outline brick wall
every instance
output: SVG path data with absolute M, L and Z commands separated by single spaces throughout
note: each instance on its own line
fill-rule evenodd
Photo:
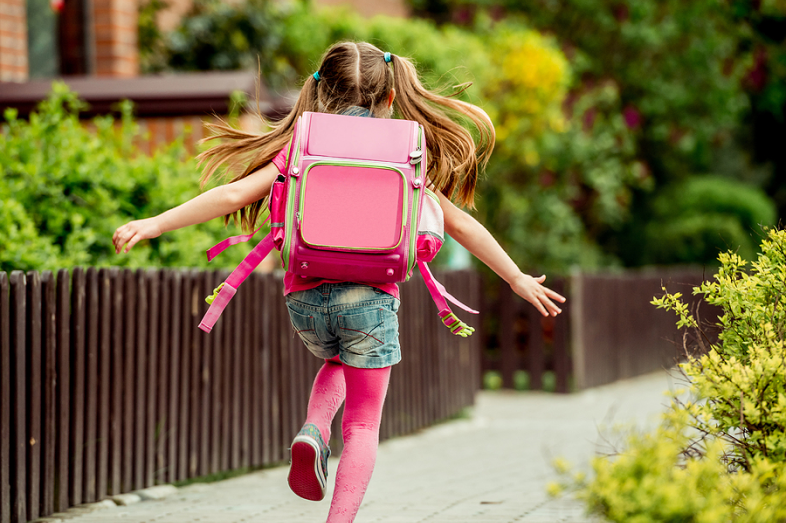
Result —
M 93 0 L 93 15 L 95 46 L 95 66 L 94 73 L 98 76 L 127 77 L 137 76 L 139 71 L 139 65 L 137 45 L 137 0 Z
M 368 17 L 380 14 L 399 17 L 409 17 L 409 9 L 405 0 L 316 0 L 316 4 L 323 7 L 344 6 L 349 6 L 363 16 Z
M 26 21 L 26 9 L 24 0 L 0 0 L 0 81 L 25 81 L 28 77 L 27 40 Z

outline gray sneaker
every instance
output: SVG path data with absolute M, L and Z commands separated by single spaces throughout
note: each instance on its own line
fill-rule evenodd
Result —
M 291 463 L 288 478 L 288 483 L 292 491 L 297 495 L 305 499 L 316 501 L 324 500 L 327 484 L 327 461 L 330 454 L 330 449 L 325 443 L 318 428 L 313 424 L 306 424 L 294 439 L 291 446 Z

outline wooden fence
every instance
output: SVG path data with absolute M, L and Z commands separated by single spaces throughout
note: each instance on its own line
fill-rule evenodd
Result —
M 604 384 L 665 368 L 671 368 L 685 357 L 683 341 L 687 331 L 676 329 L 677 316 L 672 312 L 657 308 L 650 303 L 654 297 L 663 295 L 662 285 L 671 293 L 679 292 L 694 312 L 699 304 L 698 314 L 704 324 L 715 324 L 719 310 L 702 302 L 692 294 L 692 289 L 712 275 L 699 269 L 665 269 L 661 268 L 608 274 L 576 274 L 571 281 L 571 317 L 573 371 L 576 387 L 581 389 Z M 714 337 L 713 328 L 708 328 L 708 333 Z
M 306 351 L 289 326 L 280 277 L 252 274 L 209 336 L 196 328 L 207 306 L 203 299 L 227 274 L 207 271 L 90 269 L 57 272 L 0 273 L 0 523 L 21 523 L 115 494 L 228 470 L 285 462 L 289 443 L 304 421 L 310 385 L 321 362 Z M 455 414 L 472 403 L 480 381 L 480 336 L 463 339 L 451 335 L 440 323 L 425 286 L 416 280 L 404 285 L 400 318 L 403 360 L 393 371 L 381 428 L 381 439 L 408 433 Z M 469 305 L 481 302 L 481 282 L 477 273 L 462 271 L 439 275 L 449 289 Z
M 544 376 L 547 371 L 554 375 L 554 391 L 567 393 L 570 389 L 571 363 L 569 342 L 570 306 L 561 306 L 563 313 L 556 317 L 544 317 L 529 303 L 515 296 L 507 284 L 486 286 L 494 290 L 485 309 L 486 315 L 483 367 L 484 371 L 494 370 L 501 374 L 503 388 L 514 388 L 516 371 L 526 371 L 528 378 L 528 388 L 532 390 L 544 389 Z M 562 278 L 548 283 L 549 287 L 562 295 L 566 295 L 566 282 Z
M 680 292 L 693 310 L 700 302 L 692 293 L 692 288 L 710 276 L 699 269 L 658 269 L 592 274 L 575 274 L 569 279 L 552 281 L 549 286 L 567 297 L 568 301 L 557 318 L 544 318 L 528 303 L 513 296 L 508 285 L 502 285 L 487 298 L 484 352 L 482 367 L 484 371 L 493 370 L 501 374 L 503 388 L 514 388 L 516 371 L 525 371 L 529 379 L 529 389 L 540 390 L 546 385 L 543 377 L 547 371 L 553 375 L 553 389 L 560 392 L 597 386 L 673 366 L 684 357 L 683 338 L 685 331 L 676 329 L 676 317 L 673 312 L 657 309 L 650 303 L 654 296 L 662 295 L 662 284 L 671 292 Z M 705 325 L 715 322 L 719 310 L 703 303 L 698 312 Z

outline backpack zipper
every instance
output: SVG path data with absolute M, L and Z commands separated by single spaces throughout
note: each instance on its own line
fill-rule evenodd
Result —
M 284 270 L 288 272 L 289 268 L 291 241 L 294 225 L 294 218 L 291 212 L 287 212 L 285 218 L 285 232 L 284 236 L 285 240 L 281 253 Z M 289 183 L 287 198 L 287 209 L 293 209 L 297 185 L 297 177 L 288 173 Z M 292 165 L 296 168 L 299 161 L 300 151 L 299 146 L 301 131 L 300 126 L 298 126 L 298 133 L 294 145 L 294 155 Z M 299 216 L 296 217 L 299 221 Z
M 418 220 L 419 204 L 419 194 L 422 187 L 425 187 L 425 179 L 420 185 L 415 186 L 413 190 L 411 219 L 410 224 L 410 244 L 408 256 L 407 271 L 406 275 L 408 280 L 416 261 L 416 247 Z M 422 172 L 423 155 L 421 155 L 421 159 L 416 165 L 415 179 L 419 180 L 421 176 Z M 419 132 L 417 134 L 417 150 L 422 150 L 422 130 L 418 124 L 416 124 Z

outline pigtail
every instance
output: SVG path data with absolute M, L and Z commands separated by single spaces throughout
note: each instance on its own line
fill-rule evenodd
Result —
M 407 58 L 391 55 L 396 96 L 395 103 L 399 113 L 403 118 L 420 122 L 424 127 L 429 155 L 429 175 L 434 186 L 449 198 L 455 198 L 463 206 L 474 208 L 474 194 L 478 179 L 479 171 L 485 168 L 494 146 L 495 134 L 493 125 L 487 114 L 477 106 L 453 98 L 468 88 L 470 84 L 466 84 L 449 96 L 443 96 L 429 91 L 421 84 L 414 66 Z M 450 116 L 465 117 L 478 129 L 478 141 L 477 145 L 471 134 Z
M 220 179 L 231 183 L 244 178 L 269 163 L 290 140 L 297 118 L 306 111 L 318 111 L 318 82 L 310 75 L 306 80 L 294 106 L 287 116 L 277 122 L 269 122 L 257 109 L 257 116 L 270 131 L 260 134 L 253 133 L 234 128 L 221 119 L 219 123 L 206 123 L 205 128 L 213 134 L 201 140 L 199 144 L 219 140 L 219 142 L 197 156 L 198 165 L 204 168 L 199 182 L 202 188 L 212 179 Z M 240 224 L 244 232 L 253 230 L 259 217 L 267 206 L 267 198 L 249 205 L 235 213 L 224 217 L 225 225 L 231 220 Z

